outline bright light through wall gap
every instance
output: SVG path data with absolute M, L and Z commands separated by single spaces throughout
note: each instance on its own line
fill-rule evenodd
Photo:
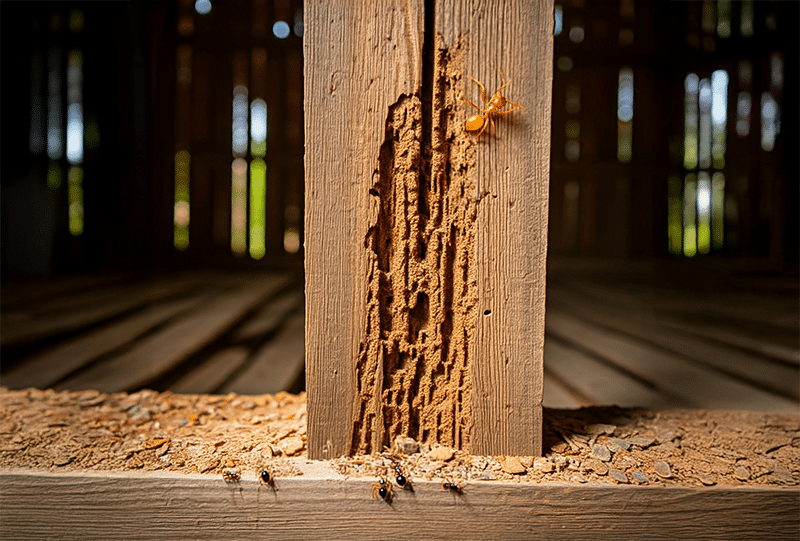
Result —
M 266 143 L 267 135 L 267 106 L 263 99 L 257 98 L 251 104 L 251 127 L 250 131 L 251 143 L 251 153 L 253 157 L 265 157 L 267 145 Z
M 234 88 L 233 101 L 232 136 L 232 152 L 235 157 L 242 157 L 247 153 L 248 135 L 248 90 L 246 86 L 239 85 Z

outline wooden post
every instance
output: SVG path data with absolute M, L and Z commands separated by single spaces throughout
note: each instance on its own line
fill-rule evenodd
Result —
M 329 458 L 345 454 L 379 451 L 399 434 L 490 455 L 533 455 L 541 453 L 542 364 L 552 68 L 553 0 L 478 3 L 441 0 L 426 3 L 384 0 L 366 5 L 341 0 L 305 3 L 306 230 L 306 361 L 309 420 L 309 458 Z M 458 99 L 480 103 L 480 92 L 469 76 L 484 82 L 490 94 L 501 85 L 500 68 L 508 80 L 505 97 L 526 107 L 497 119 L 497 137 L 476 139 L 464 131 L 464 121 L 475 112 Z

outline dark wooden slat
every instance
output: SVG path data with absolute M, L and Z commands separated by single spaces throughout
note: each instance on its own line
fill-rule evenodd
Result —
M 3 319 L 1 342 L 3 347 L 11 347 L 34 342 L 83 328 L 126 313 L 146 305 L 197 287 L 205 281 L 197 275 L 164 279 L 141 284 L 103 289 L 80 295 L 78 299 L 71 298 L 53 301 L 52 310 L 45 315 L 21 314 L 11 314 Z
M 278 297 L 266 305 L 236 331 L 231 338 L 231 342 L 238 343 L 261 339 L 273 333 L 286 318 L 289 313 L 303 309 L 303 290 L 298 288 Z
M 786 411 L 797 411 L 797 402 L 757 389 L 731 377 L 667 354 L 640 341 L 606 331 L 563 312 L 552 309 L 547 314 L 547 331 L 561 339 L 575 344 L 602 357 L 673 395 L 684 398 L 687 402 L 700 407 L 723 409 L 740 409 Z
M 797 368 L 772 361 L 726 345 L 705 340 L 693 334 L 657 320 L 650 311 L 638 309 L 632 306 L 622 308 L 599 302 L 593 302 L 569 289 L 552 285 L 548 292 L 554 306 L 567 309 L 573 314 L 596 325 L 609 328 L 621 333 L 630 335 L 704 364 L 728 374 L 750 381 L 763 388 L 775 390 L 787 397 L 798 399 L 798 381 L 800 374 Z
M 598 284 L 573 279 L 568 286 L 596 300 L 610 305 L 652 314 L 652 318 L 662 324 L 673 327 L 679 330 L 745 349 L 793 364 L 800 365 L 800 352 L 796 332 L 798 316 L 797 306 L 781 301 L 768 302 L 760 295 L 751 295 L 746 297 L 730 292 L 710 297 L 695 289 L 682 290 L 679 294 L 669 290 L 651 286 L 638 289 L 618 284 Z M 709 314 L 726 314 L 726 326 L 709 321 Z M 768 329 L 771 325 L 775 332 L 757 332 L 750 327 Z M 720 301 L 725 296 L 736 297 L 734 301 Z M 696 313 L 689 322 L 686 318 L 693 309 Z M 788 341 L 778 339 L 779 336 L 789 337 Z M 737 323 L 735 330 L 731 324 L 732 320 Z
M 556 378 L 547 370 L 547 346 L 545 343 L 545 368 L 543 384 L 543 408 L 577 408 L 590 405 L 588 402 L 583 402 L 580 400 Z
M 169 387 L 170 391 L 178 393 L 200 394 L 207 393 L 214 393 L 246 360 L 251 353 L 251 349 L 235 346 L 223 350 L 215 354 L 200 366 L 190 372 Z
M 203 298 L 199 296 L 157 304 L 118 322 L 79 336 L 31 358 L 1 376 L 2 385 L 11 388 L 33 387 L 46 388 L 98 357 L 109 353 L 136 339 L 139 335 L 188 309 L 197 306 Z
M 168 326 L 125 353 L 87 370 L 59 384 L 58 389 L 95 389 L 108 392 L 122 391 L 139 388 L 165 373 L 218 338 L 227 331 L 249 311 L 289 283 L 291 278 L 284 276 L 265 276 L 259 279 L 254 278 L 234 290 L 220 294 L 205 302 L 202 308 Z
M 254 394 L 273 393 L 288 390 L 304 367 L 304 314 L 298 314 L 291 317 L 281 331 L 269 342 L 257 352 L 247 367 L 234 379 L 224 387 L 223 392 L 233 392 L 241 394 Z
M 102 287 L 109 287 L 124 283 L 134 277 L 131 273 L 119 273 L 121 274 L 72 276 L 46 280 L 35 280 L 3 285 L 0 300 L 0 307 L 4 313 L 19 311 L 25 312 L 37 307 L 39 303 L 47 304 L 54 299 L 72 295 L 79 297 L 86 292 Z
M 664 394 L 627 375 L 580 352 L 551 339 L 545 339 L 545 369 L 590 400 L 592 405 L 615 405 L 623 407 L 645 407 L 656 408 L 685 407 L 693 405 L 688 401 L 682 401 Z

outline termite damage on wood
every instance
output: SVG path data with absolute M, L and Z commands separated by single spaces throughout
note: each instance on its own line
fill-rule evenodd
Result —
M 356 365 L 358 395 L 353 426 L 351 454 L 377 452 L 401 435 L 463 449 L 469 446 L 470 404 L 470 349 L 476 326 L 476 272 L 474 255 L 476 213 L 475 188 L 469 174 L 475 163 L 475 145 L 463 129 L 463 113 L 458 106 L 457 89 L 462 87 L 462 44 L 446 49 L 442 37 L 437 35 L 430 86 L 412 95 L 403 95 L 389 107 L 385 125 L 385 137 L 378 156 L 369 193 L 372 218 L 364 239 L 369 271 L 364 334 Z

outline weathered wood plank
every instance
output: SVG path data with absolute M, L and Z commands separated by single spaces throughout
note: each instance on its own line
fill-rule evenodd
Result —
M 365 240 L 379 203 L 370 194 L 376 173 L 376 165 L 386 134 L 387 112 L 401 100 L 419 93 L 422 76 L 422 0 L 407 2 L 388 0 L 357 4 L 343 0 L 306 2 L 304 43 L 306 170 L 305 217 L 306 325 L 306 370 L 309 428 L 309 457 L 322 458 L 350 453 L 357 417 L 357 377 L 355 364 L 365 340 L 365 319 L 369 279 Z M 334 110 L 336 121 L 330 121 Z
M 83 294 L 55 300 L 45 312 L 16 315 L 12 313 L 8 319 L 4 313 L 1 339 L 3 347 L 11 347 L 33 342 L 95 324 L 170 296 L 178 294 L 203 282 L 198 276 L 188 276 L 164 278 L 143 283 L 127 284 L 106 288 L 99 288 Z
M 691 406 L 724 409 L 736 409 L 784 411 L 797 411 L 797 402 L 750 386 L 728 376 L 681 358 L 669 355 L 646 344 L 615 333 L 608 332 L 575 317 L 551 308 L 548 313 L 548 331 L 563 341 L 579 345 L 582 349 L 592 352 L 664 390 L 671 395 L 683 398 Z
M 579 351 L 570 348 L 556 340 L 548 339 L 545 344 L 545 361 L 547 370 L 578 391 L 594 405 L 615 405 L 623 407 L 638 407 L 661 408 L 688 407 L 690 403 L 678 397 L 670 396 L 627 375 L 623 372 L 598 361 Z
M 107 392 L 116 392 L 140 388 L 171 369 L 190 355 L 196 353 L 227 331 L 250 310 L 292 281 L 288 276 L 265 275 L 259 278 L 253 277 L 251 282 L 204 300 L 203 307 L 189 315 L 174 322 L 123 354 L 93 366 L 60 383 L 58 389 L 94 389 Z
M 100 356 L 106 355 L 138 338 L 141 334 L 155 327 L 178 314 L 197 305 L 202 300 L 199 296 L 173 301 L 167 301 L 145 309 L 119 322 L 79 336 L 31 358 L 2 374 L 2 384 L 9 388 L 35 387 L 46 388 L 51 386 L 61 379 Z
M 553 1 L 533 0 L 510 3 L 497 1 L 475 3 L 445 0 L 436 5 L 436 29 L 446 47 L 454 47 L 464 40 L 463 76 L 459 90 L 468 101 L 479 102 L 477 88 L 467 77 L 482 81 L 490 93 L 502 85 L 497 71 L 502 69 L 509 84 L 503 95 L 525 107 L 497 120 L 497 139 L 482 138 L 477 143 L 473 178 L 477 203 L 475 254 L 478 317 L 470 370 L 472 382 L 470 450 L 476 454 L 541 454 L 544 330 L 553 48 Z M 476 112 L 459 104 L 459 120 Z
M 568 309 L 570 313 L 599 326 L 632 336 L 655 345 L 679 356 L 683 356 L 766 389 L 774 389 L 777 393 L 790 398 L 798 399 L 798 381 L 800 374 L 797 367 L 777 362 L 722 343 L 704 340 L 693 332 L 683 331 L 657 320 L 651 311 L 635 306 L 616 307 L 604 302 L 597 302 L 566 288 L 557 286 L 548 288 L 549 299 L 555 299 L 553 305 Z
M 577 397 L 568 389 L 555 377 L 545 370 L 543 382 L 543 407 L 548 408 L 577 408 L 590 405 L 589 401 L 583 401 Z
M 200 366 L 193 369 L 174 383 L 169 386 L 170 391 L 178 393 L 199 394 L 216 392 L 237 369 L 244 364 L 247 358 L 251 353 L 251 349 L 235 346 L 225 349 L 215 354 Z
M 0 472 L 0 526 L 6 539 L 74 538 L 91 539 L 367 539 L 379 534 L 382 539 L 452 539 L 454 535 L 488 539 L 569 540 L 584 538 L 615 540 L 629 538 L 665 539 L 797 539 L 800 532 L 797 518 L 800 507 L 800 492 L 795 489 L 646 487 L 585 484 L 475 482 L 467 485 L 460 496 L 442 490 L 439 483 L 422 481 L 416 483 L 414 492 L 400 492 L 391 505 L 370 497 L 372 480 L 343 479 L 323 466 L 318 473 L 306 464 L 307 473 L 301 478 L 276 479 L 276 492 L 255 481 L 256 472 L 246 472 L 239 483 L 227 483 L 217 476 L 192 476 L 163 473 L 101 473 L 87 472 L 64 474 L 19 470 Z
M 271 301 L 231 335 L 231 341 L 235 343 L 241 343 L 261 340 L 274 333 L 290 313 L 303 310 L 303 294 L 302 289 L 292 290 Z
M 260 394 L 267 393 L 272 394 L 282 391 L 288 391 L 303 369 L 304 365 L 304 317 L 302 313 L 290 317 L 283 327 L 274 338 L 257 351 L 246 367 L 239 374 L 223 387 L 222 392 L 234 392 L 240 394 Z

